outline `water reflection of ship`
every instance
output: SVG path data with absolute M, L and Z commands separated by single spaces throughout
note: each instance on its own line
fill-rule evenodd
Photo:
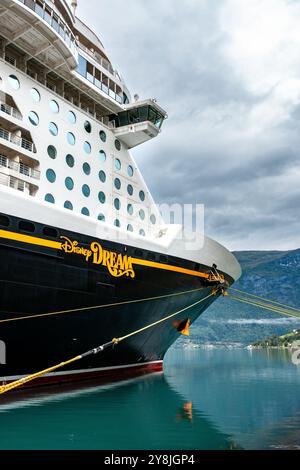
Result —
M 76 448 L 84 448 L 87 444 L 89 448 L 114 449 L 224 449 L 235 448 L 228 436 L 224 434 L 201 413 L 194 413 L 192 402 L 182 398 L 168 384 L 162 374 L 157 374 L 121 384 L 103 387 L 67 391 L 63 388 L 54 388 L 52 393 L 47 395 L 45 391 L 33 394 L 29 390 L 26 398 L 22 397 L 21 401 L 1 406 L 0 446 L 4 448 L 8 443 L 9 437 L 5 431 L 21 423 L 22 433 L 20 440 L 23 448 L 34 447 L 31 422 L 35 422 L 35 429 L 38 429 L 38 441 L 40 446 L 55 446 L 55 442 L 66 449 L 72 447 L 69 437 L 71 430 L 76 437 Z M 45 427 L 44 416 L 52 416 Z M 18 446 L 17 435 L 14 439 L 14 446 Z M 182 419 L 178 419 L 179 409 Z M 28 426 L 28 432 L 23 428 Z M 97 435 L 97 443 L 94 442 Z
M 291 361 L 289 351 L 267 350 L 226 349 L 216 349 L 172 350 L 171 362 L 166 359 L 166 379 L 170 387 L 185 399 L 189 399 L 193 404 L 193 416 L 205 415 L 221 432 L 231 436 L 232 441 L 237 442 L 244 448 L 248 449 L 277 448 L 295 448 L 299 443 L 300 402 L 299 395 L 300 376 Z

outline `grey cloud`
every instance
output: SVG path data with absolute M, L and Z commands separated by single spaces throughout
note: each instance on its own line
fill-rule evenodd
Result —
M 250 114 L 259 106 L 270 101 L 275 91 L 271 89 L 261 95 L 251 93 L 241 78 L 234 62 L 223 53 L 229 38 L 220 25 L 219 17 L 220 9 L 226 6 L 227 0 L 151 0 L 100 0 L 79 3 L 79 13 L 100 35 L 113 62 L 117 64 L 133 94 L 138 92 L 141 98 L 156 97 L 169 114 L 169 120 L 165 123 L 162 135 L 154 141 L 133 150 L 133 154 L 156 201 L 161 202 L 204 203 L 206 208 L 206 229 L 209 234 L 232 249 L 290 249 L 300 247 L 299 193 L 292 174 L 300 170 L 300 103 L 291 104 L 288 114 L 271 126 L 257 123 L 259 131 L 254 132 Z

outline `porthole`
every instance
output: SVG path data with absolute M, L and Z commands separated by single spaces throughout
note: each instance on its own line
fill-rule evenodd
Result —
M 14 90 L 18 90 L 20 87 L 20 83 L 18 78 L 14 75 L 10 75 L 8 79 L 10 85 Z
M 10 225 L 10 221 L 8 217 L 4 215 L 0 215 L 0 225 L 6 227 L 8 227 Z
M 115 219 L 114 224 L 116 227 L 120 228 L 121 227 L 120 220 L 119 219 Z
M 56 175 L 54 171 L 55 170 L 49 169 L 48 169 L 46 173 L 47 180 L 51 183 L 54 183 L 56 180 Z
M 156 223 L 156 217 L 153 213 L 150 217 L 150 220 L 153 225 L 157 224 Z
M 101 213 L 98 215 L 98 220 L 104 222 L 105 220 L 105 215 Z
M 53 238 L 58 238 L 58 234 L 57 230 L 51 227 L 43 227 L 43 234 L 48 237 Z
M 66 161 L 67 165 L 71 168 L 73 168 L 75 163 L 74 157 L 72 155 L 68 154 L 66 157 Z
M 121 149 L 121 143 L 117 138 L 115 141 L 115 146 L 118 151 L 122 150 Z
M 128 204 L 127 207 L 127 211 L 129 215 L 133 215 L 134 209 L 133 210 L 133 206 L 132 204 Z
M 122 165 L 120 160 L 119 159 L 115 159 L 115 169 L 117 170 L 121 170 Z
M 67 136 L 67 140 L 70 145 L 74 146 L 76 141 L 74 134 L 70 132 L 68 132 Z
M 64 204 L 64 208 L 71 210 L 73 210 L 73 205 L 70 201 L 66 201 Z
M 99 173 L 99 178 L 102 183 L 105 183 L 106 179 L 106 175 L 104 171 L 101 170 Z
M 50 194 L 46 194 L 45 199 L 46 202 L 53 204 L 55 204 L 55 200 L 52 194 L 48 193 Z
M 72 190 L 74 189 L 74 182 L 72 178 L 71 177 L 67 177 L 65 180 L 65 185 L 67 189 L 71 191 Z
M 127 227 L 127 231 L 132 232 L 133 232 L 133 226 L 130 224 L 128 224 Z
M 85 130 L 87 133 L 91 133 L 92 129 L 91 123 L 89 121 L 85 121 L 84 126 Z
M 146 235 L 144 230 L 142 229 L 140 229 L 139 233 L 141 236 L 145 236 Z
M 139 193 L 139 197 L 142 202 L 145 201 L 145 195 L 144 191 L 141 190 Z
M 140 209 L 139 212 L 140 219 L 143 220 L 145 219 L 145 211 L 142 209 Z
M 84 141 L 84 146 L 83 146 L 85 153 L 90 154 L 91 152 L 91 147 L 90 143 L 86 141 L 85 143 Z
M 70 111 L 68 113 L 68 120 L 70 124 L 75 124 L 77 119 L 76 120 L 76 116 L 74 112 Z
M 90 195 L 90 187 L 88 185 L 84 184 L 82 187 L 82 192 L 85 197 L 89 197 Z
M 106 142 L 107 136 L 106 138 L 106 133 L 104 131 L 100 131 L 99 135 L 102 142 Z
M 30 94 L 33 100 L 33 101 L 38 102 L 42 101 L 41 100 L 41 96 L 40 93 L 36 88 L 32 88 L 30 91 Z
M 47 149 L 48 155 L 51 159 L 55 159 L 57 156 L 57 151 L 55 147 L 51 145 L 49 145 Z
M 100 160 L 101 162 L 105 162 L 106 160 L 106 153 L 102 150 L 100 150 L 99 154 Z
M 51 100 L 50 103 L 50 108 L 52 111 L 52 112 L 57 114 L 58 112 L 59 114 L 59 107 L 58 103 L 54 100 Z
M 89 208 L 84 207 L 83 209 L 82 207 L 81 214 L 82 214 L 86 216 L 89 216 L 90 214 L 89 210 L 87 209 Z
M 129 184 L 127 187 L 127 191 L 130 196 L 134 195 L 133 194 L 133 190 L 134 192 L 133 187 L 133 186 Z
M 120 210 L 121 206 L 121 203 L 119 199 L 117 197 L 114 201 L 114 206 L 116 210 Z
M 83 165 L 83 171 L 86 175 L 90 175 L 91 171 L 91 167 L 90 166 L 86 161 Z
M 106 196 L 105 196 L 104 192 L 101 191 L 100 193 L 99 191 L 98 198 L 101 204 L 104 204 L 106 200 Z
M 58 128 L 56 124 L 52 122 L 49 125 L 49 131 L 53 136 L 57 136 L 58 134 Z
M 26 232 L 33 233 L 35 232 L 35 225 L 33 223 L 26 221 L 20 221 L 18 225 L 19 229 Z
M 31 111 L 28 116 L 28 118 L 29 120 L 32 125 L 37 126 L 39 123 L 39 118 L 37 114 L 33 111 Z
M 134 173 L 133 167 L 130 165 L 129 164 L 127 171 L 129 176 L 132 177 Z
M 119 190 L 121 189 L 121 182 L 119 178 L 115 178 L 114 183 L 116 189 Z

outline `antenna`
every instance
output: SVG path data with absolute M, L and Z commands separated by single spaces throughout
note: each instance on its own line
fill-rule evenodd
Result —
M 71 0 L 71 7 L 73 10 L 74 17 L 76 15 L 76 11 L 78 4 L 77 0 Z

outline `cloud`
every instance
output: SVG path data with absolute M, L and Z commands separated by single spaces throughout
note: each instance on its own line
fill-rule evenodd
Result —
M 132 92 L 139 94 L 141 98 L 156 97 L 161 105 L 167 109 L 169 117 L 159 138 L 133 150 L 133 154 L 157 202 L 204 203 L 206 208 L 206 233 L 233 249 L 291 249 L 300 247 L 300 186 L 300 52 L 300 2 L 288 0 L 187 0 L 130 0 L 126 3 L 122 0 L 92 0 L 79 3 L 79 13 L 94 30 L 98 31 L 114 64 L 118 66 Z

